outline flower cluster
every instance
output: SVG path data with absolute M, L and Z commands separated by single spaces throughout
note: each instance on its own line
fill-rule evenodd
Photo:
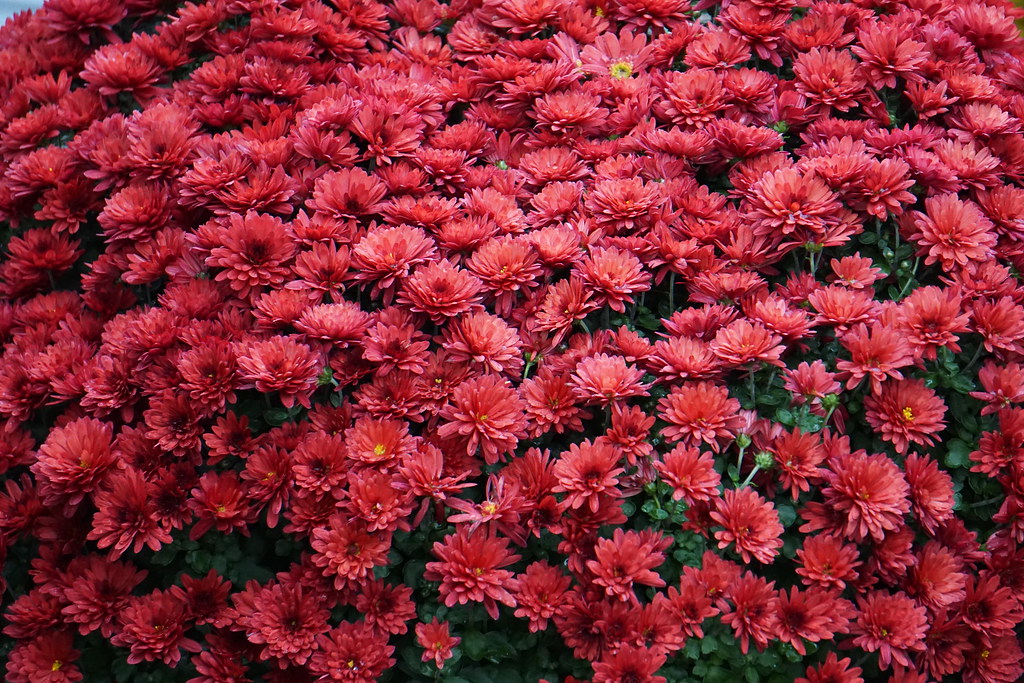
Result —
M 771 671 L 800 681 L 1013 682 L 1024 674 L 1024 285 L 1024 45 L 1008 0 L 450 0 L 192 0 L 48 0 L 43 10 L 18 14 L 0 29 L 0 549 L 7 681 L 67 683 L 98 678 L 199 683 L 413 680 L 633 681 L 740 680 Z

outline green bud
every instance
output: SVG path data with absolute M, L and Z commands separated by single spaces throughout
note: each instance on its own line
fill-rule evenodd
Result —
M 499 161 L 495 163 L 495 165 L 498 169 L 503 170 L 508 170 L 509 167 L 507 163 L 503 160 L 499 160 Z
M 763 470 L 770 469 L 774 464 L 775 459 L 773 453 L 765 451 L 761 451 L 755 454 L 754 460 L 757 467 Z
M 333 370 L 329 367 L 325 367 L 319 374 L 317 378 L 317 385 L 318 387 L 330 385 L 334 383 Z
M 744 449 L 750 446 L 752 441 L 750 436 L 745 433 L 739 433 L 736 438 L 736 442 L 739 448 L 743 448 Z
M 823 407 L 827 410 L 834 410 L 839 404 L 839 395 L 832 393 L 825 395 L 822 399 L 822 403 Z

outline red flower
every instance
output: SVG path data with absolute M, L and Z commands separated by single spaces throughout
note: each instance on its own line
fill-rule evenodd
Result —
M 592 443 L 588 439 L 579 444 L 571 444 L 568 450 L 563 452 L 554 465 L 553 472 L 559 483 L 551 490 L 555 492 L 563 492 L 567 494 L 562 506 L 568 509 L 579 509 L 586 503 L 590 511 L 597 512 L 600 505 L 600 496 L 607 495 L 616 496 L 620 493 L 617 488 L 619 481 L 618 477 L 625 469 L 619 466 L 622 454 L 613 446 L 599 441 Z
M 5 682 L 14 683 L 76 683 L 83 680 L 83 675 L 76 662 L 81 652 L 73 648 L 73 639 L 70 633 L 56 631 L 41 635 L 31 640 L 17 643 L 9 653 L 6 668 Z
M 853 604 L 821 589 L 812 588 L 803 593 L 793 586 L 788 595 L 785 591 L 780 591 L 778 606 L 779 613 L 778 636 L 781 641 L 792 645 L 795 650 L 802 655 L 806 654 L 805 640 L 814 643 L 832 639 L 837 632 L 845 632 L 849 623 L 845 612 L 852 611 Z
M 707 444 L 716 452 L 720 450 L 722 442 L 733 437 L 738 424 L 739 400 L 730 397 L 727 388 L 708 382 L 684 383 L 681 387 L 674 387 L 669 395 L 659 400 L 658 408 L 663 418 L 670 425 L 662 429 L 662 436 L 669 442 L 681 441 L 685 445 L 697 446 L 702 442 Z
M 983 261 L 991 255 L 996 239 L 993 225 L 973 202 L 960 200 L 955 193 L 925 198 L 925 213 L 913 212 L 913 224 L 916 231 L 910 238 L 919 245 L 919 252 L 926 255 L 925 264 L 939 263 L 947 272 L 957 266 L 964 267 L 970 263 Z
M 839 660 L 835 652 L 830 652 L 824 662 L 817 666 L 808 667 L 805 673 L 805 677 L 796 678 L 795 683 L 864 683 L 864 679 L 860 675 L 863 670 L 859 667 L 851 667 L 851 659 L 847 658 Z
M 314 551 L 313 561 L 316 566 L 323 568 L 323 576 L 333 579 L 335 588 L 342 591 L 351 581 L 364 579 L 376 566 L 384 566 L 388 563 L 387 557 L 391 544 L 391 536 L 389 532 L 370 533 L 363 523 L 351 522 L 339 514 L 333 514 L 329 519 L 328 526 L 314 528 L 311 535 L 311 544 Z
M 488 535 L 475 534 L 471 537 L 463 528 L 445 537 L 444 542 L 434 542 L 433 555 L 440 560 L 427 563 L 424 578 L 431 581 L 440 581 L 440 593 L 447 607 L 472 602 L 482 602 L 492 619 L 498 619 L 498 602 L 515 608 L 517 602 L 509 589 L 513 587 L 512 581 L 514 573 L 503 568 L 519 560 L 519 556 L 509 552 L 507 539 Z
M 83 418 L 68 423 L 49 432 L 45 441 L 40 447 L 35 461 L 31 467 L 44 503 L 51 506 L 65 505 L 65 515 L 71 516 L 79 503 L 89 494 L 101 488 L 111 474 L 119 468 L 120 462 L 111 449 L 112 438 L 110 425 L 99 420 Z
M 318 636 L 328 631 L 329 612 L 320 600 L 298 585 L 292 586 L 278 584 L 265 587 L 252 587 L 233 596 L 237 616 L 234 623 L 245 632 L 248 641 L 263 646 L 258 657 L 262 661 L 275 657 L 299 666 L 305 664 L 315 650 Z
M 451 636 L 448 622 L 438 621 L 436 617 L 430 623 L 417 623 L 415 629 L 417 642 L 424 650 L 422 657 L 423 662 L 433 661 L 438 669 L 443 669 L 444 663 L 453 656 L 452 649 L 461 642 L 461 638 Z
M 637 598 L 633 590 L 633 584 L 662 587 L 666 584 L 654 570 L 664 562 L 664 552 L 672 543 L 671 538 L 646 530 L 642 532 L 624 532 L 620 529 L 615 529 L 612 539 L 598 539 L 594 548 L 595 559 L 587 561 L 586 565 L 594 577 L 592 581 L 595 585 L 602 586 L 609 597 L 637 604 Z
M 358 281 L 371 283 L 373 296 L 383 295 L 384 304 L 389 306 L 398 287 L 410 274 L 415 267 L 432 259 L 437 251 L 434 244 L 421 229 L 406 224 L 392 227 L 372 226 L 352 250 L 351 259 L 354 270 L 353 277 Z
M 428 264 L 419 268 L 405 281 L 398 298 L 399 303 L 409 305 L 413 311 L 427 314 L 436 323 L 441 323 L 447 318 L 453 318 L 481 308 L 479 303 L 483 286 L 479 279 L 470 273 L 455 266 L 445 260 L 439 260 Z
M 250 211 L 243 215 L 233 213 L 228 216 L 226 225 L 215 233 L 218 244 L 212 248 L 206 260 L 208 265 L 224 269 L 216 274 L 216 281 L 227 281 L 230 287 L 242 297 L 248 297 L 256 290 L 266 286 L 280 287 L 291 273 L 287 265 L 295 253 L 295 245 L 286 233 L 283 223 L 276 217 Z
M 394 651 L 394 647 L 387 644 L 387 634 L 381 634 L 365 623 L 355 623 L 343 622 L 336 627 L 318 637 L 316 650 L 310 659 L 307 668 L 322 681 L 340 681 L 348 683 L 373 683 L 378 680 L 382 674 L 395 664 L 390 656 Z
M 585 404 L 606 407 L 613 403 L 617 405 L 624 399 L 639 396 L 648 396 L 647 389 L 651 386 L 640 381 L 644 375 L 643 371 L 627 364 L 624 358 L 601 353 L 584 359 L 579 362 L 570 378 L 574 393 Z
M 243 382 L 239 388 L 254 388 L 263 393 L 278 392 L 284 406 L 290 408 L 297 402 L 310 409 L 310 398 L 316 387 L 318 372 L 318 359 L 308 346 L 288 337 L 276 336 L 268 340 L 254 342 L 237 347 L 240 376 Z
M 173 668 L 180 661 L 182 649 L 194 653 L 202 650 L 198 642 L 185 637 L 186 627 L 184 605 L 167 592 L 156 591 L 148 595 L 137 599 L 124 609 L 120 616 L 121 630 L 111 638 L 111 644 L 131 648 L 127 660 L 129 664 L 137 664 L 143 661 L 160 661 Z
M 515 617 L 529 618 L 529 631 L 534 632 L 546 631 L 550 619 L 554 616 L 565 601 L 571 580 L 559 569 L 544 562 L 534 562 L 527 566 L 524 572 L 513 580 L 511 589 L 516 601 Z
M 698 449 L 679 444 L 654 464 L 662 479 L 673 488 L 672 500 L 685 500 L 690 506 L 698 501 L 710 501 L 718 496 L 722 479 L 714 467 L 714 460 L 709 453 L 703 453 Z
M 737 577 L 725 590 L 724 599 L 719 601 L 723 609 L 721 621 L 732 628 L 740 643 L 741 652 L 747 654 L 751 638 L 759 651 L 763 651 L 771 639 L 775 637 L 778 627 L 778 597 L 774 587 L 774 582 L 769 582 L 746 571 L 742 576 Z M 732 603 L 732 610 L 727 612 L 728 601 Z
M 840 379 L 846 379 L 846 389 L 850 390 L 856 388 L 866 376 L 871 379 L 871 392 L 878 394 L 887 378 L 899 380 L 905 379 L 899 369 L 913 364 L 913 353 L 903 334 L 896 329 L 876 323 L 869 329 L 867 325 L 861 324 L 853 328 L 840 338 L 841 345 L 850 352 L 851 360 L 837 360 L 836 365 Z
M 779 521 L 778 514 L 772 504 L 764 499 L 752 489 L 747 487 L 739 489 L 728 489 L 717 503 L 716 509 L 711 512 L 711 518 L 725 529 L 715 532 L 715 537 L 719 542 L 719 548 L 724 549 L 735 542 L 735 548 L 745 563 L 750 563 L 752 558 L 764 564 L 769 564 L 774 560 L 783 544 L 780 537 L 784 529 Z
M 750 189 L 748 213 L 753 222 L 755 235 L 782 236 L 795 235 L 798 240 L 805 241 L 824 235 L 828 225 L 835 221 L 840 206 L 836 196 L 816 174 L 810 173 L 801 174 L 798 170 L 786 168 L 766 174 Z
M 780 336 L 773 334 L 766 328 L 760 324 L 740 319 L 719 329 L 709 347 L 719 361 L 725 366 L 739 367 L 754 361 L 785 367 L 780 358 L 785 349 Z
M 628 681 L 638 683 L 667 683 L 667 679 L 661 676 L 653 675 L 666 663 L 667 655 L 663 653 L 655 653 L 646 648 L 625 645 L 593 664 L 594 674 L 593 683 L 617 683 L 623 681 Z
M 844 589 L 847 582 L 855 581 L 859 577 L 855 569 L 861 565 L 856 548 L 852 545 L 846 544 L 838 537 L 829 535 L 820 535 L 816 536 L 807 536 L 803 541 L 803 547 L 797 550 L 798 566 L 795 573 L 802 575 L 801 582 L 808 586 L 817 585 L 827 589 L 833 588 Z
M 946 408 L 945 402 L 920 380 L 899 380 L 885 383 L 879 395 L 866 396 L 864 403 L 866 421 L 879 432 L 884 440 L 892 442 L 899 453 L 907 453 L 911 443 L 928 446 L 935 445 L 934 435 L 943 430 L 946 424 L 943 418 Z
M 889 531 L 896 531 L 904 526 L 904 515 L 910 510 L 909 487 L 896 464 L 886 456 L 881 454 L 869 455 L 860 452 L 832 458 L 827 469 L 821 471 L 828 485 L 822 490 L 827 503 L 844 521 L 843 533 L 846 537 L 859 542 L 865 540 L 869 536 L 876 541 L 881 541 Z
M 452 403 L 442 409 L 441 416 L 446 422 L 437 431 L 442 438 L 455 438 L 465 445 L 466 452 L 471 456 L 481 449 L 486 463 L 493 464 L 514 450 L 520 438 L 526 437 L 526 421 L 523 402 L 518 393 L 506 380 L 494 375 L 486 375 L 462 382 L 452 394 Z
M 925 650 L 924 638 L 928 628 L 927 611 L 902 592 L 891 594 L 881 591 L 874 591 L 857 600 L 859 612 L 850 632 L 854 635 L 853 644 L 868 652 L 879 652 L 879 667 L 884 671 L 893 663 L 906 667 L 913 667 L 910 653 Z
M 522 355 L 522 342 L 519 333 L 501 318 L 484 312 L 478 312 L 454 319 L 444 330 L 444 346 L 451 355 L 453 361 L 464 362 L 469 366 L 486 372 L 514 374 L 520 372 L 523 364 Z
M 155 551 L 172 540 L 169 531 L 157 522 L 154 515 L 154 506 L 149 487 L 143 475 L 135 468 L 128 468 L 113 477 L 108 484 L 109 488 L 97 494 L 94 499 L 97 509 L 88 536 L 89 540 L 96 540 L 99 548 L 110 548 L 111 559 L 115 559 L 130 549 L 134 553 L 139 553 L 145 546 Z
M 63 608 L 63 614 L 72 624 L 78 624 L 78 630 L 83 636 L 98 629 L 103 638 L 110 638 L 117 630 L 117 619 L 131 599 L 132 592 L 146 576 L 146 572 L 124 562 L 104 560 L 101 556 L 91 555 L 85 557 L 86 562 L 67 583 L 63 596 L 67 603 Z
M 583 282 L 597 294 L 599 302 L 620 313 L 625 312 L 625 303 L 633 303 L 633 294 L 650 289 L 651 274 L 645 272 L 639 259 L 631 253 L 614 247 L 603 248 L 599 247 L 591 250 L 591 254 L 578 265 L 578 272 Z

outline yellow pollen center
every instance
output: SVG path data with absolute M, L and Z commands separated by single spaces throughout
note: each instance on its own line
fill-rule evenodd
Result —
M 633 73 L 632 66 L 627 62 L 621 61 L 612 64 L 609 68 L 610 77 L 620 80 L 630 77 Z
M 51 666 L 51 672 L 55 672 L 60 670 L 63 664 L 61 660 L 54 660 Z
M 983 650 L 980 654 L 981 659 L 985 659 L 989 658 L 990 654 L 990 650 L 985 649 L 987 650 Z
M 494 514 L 497 510 L 497 505 L 491 501 L 487 501 L 481 505 L 481 509 L 485 514 L 490 515 Z
M 373 452 L 377 456 L 383 456 L 386 450 L 384 444 L 379 443 L 374 446 Z
M 904 407 L 902 411 L 902 415 L 904 420 L 910 422 L 914 420 L 914 415 L 913 411 L 911 407 Z
M 347 663 L 347 667 L 350 669 L 354 669 L 355 667 L 355 661 L 350 659 Z
M 481 568 L 474 568 L 473 573 L 477 576 L 482 576 L 483 572 L 485 571 Z
M 489 415 L 485 414 L 480 414 L 476 417 L 479 422 L 483 422 L 487 421 Z

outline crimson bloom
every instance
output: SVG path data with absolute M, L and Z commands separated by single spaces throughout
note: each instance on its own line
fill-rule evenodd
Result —
M 884 385 L 878 395 L 864 398 L 865 418 L 869 424 L 881 434 L 882 438 L 893 443 L 899 453 L 906 453 L 912 443 L 927 446 L 935 445 L 934 435 L 943 430 L 946 424 L 943 418 L 946 408 L 945 402 L 920 380 L 898 380 Z
M 452 648 L 456 646 L 461 642 L 461 638 L 450 636 L 449 622 L 441 622 L 434 618 L 430 623 L 417 623 L 415 631 L 418 644 L 423 648 L 422 661 L 427 662 L 432 661 L 439 670 L 443 668 L 446 661 L 452 657 Z
M 519 556 L 509 552 L 507 539 L 478 533 L 471 536 L 461 527 L 453 534 L 446 536 L 443 542 L 434 542 L 433 553 L 438 560 L 427 563 L 424 578 L 431 581 L 440 581 L 440 593 L 448 607 L 469 602 L 482 602 L 492 619 L 498 619 L 498 602 L 511 607 L 517 606 L 515 598 L 510 590 L 514 573 L 504 568 L 518 560 Z

